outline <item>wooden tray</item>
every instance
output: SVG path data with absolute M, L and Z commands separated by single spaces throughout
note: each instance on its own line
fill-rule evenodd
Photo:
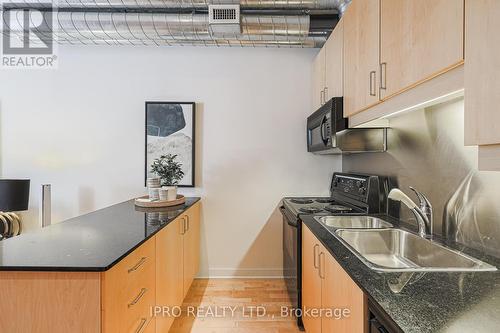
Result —
M 164 201 L 159 200 L 155 201 L 150 201 L 149 197 L 147 196 L 140 197 L 135 199 L 135 205 L 141 207 L 150 208 L 154 208 L 167 207 L 179 205 L 184 204 L 186 200 L 185 196 L 181 195 L 177 195 L 177 199 L 176 200 L 168 201 L 164 200 Z

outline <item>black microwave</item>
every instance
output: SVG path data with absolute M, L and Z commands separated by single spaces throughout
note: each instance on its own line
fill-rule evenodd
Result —
M 344 130 L 348 128 L 348 119 L 343 117 L 343 97 L 334 97 L 321 106 L 320 108 L 307 118 L 307 146 L 308 152 L 323 154 L 341 153 L 340 149 L 337 146 L 337 142 L 336 133 Z

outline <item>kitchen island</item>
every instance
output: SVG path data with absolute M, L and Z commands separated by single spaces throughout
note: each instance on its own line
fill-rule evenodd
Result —
M 0 332 L 6 332 L 155 332 L 157 325 L 164 328 L 172 324 L 169 317 L 157 321 L 150 313 L 151 307 L 157 304 L 172 306 L 180 305 L 198 270 L 199 261 L 200 213 L 199 198 L 187 198 L 185 205 L 159 209 L 144 209 L 136 207 L 132 200 L 106 208 L 47 227 L 39 232 L 26 234 L 0 242 L 0 283 L 1 287 L 0 308 L 4 319 L 0 320 Z

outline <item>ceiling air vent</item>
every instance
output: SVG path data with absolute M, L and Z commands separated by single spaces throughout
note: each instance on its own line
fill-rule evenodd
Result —
M 241 34 L 240 15 L 240 5 L 226 5 L 223 4 L 219 5 L 209 5 L 209 23 L 211 31 L 214 35 L 237 34 Z

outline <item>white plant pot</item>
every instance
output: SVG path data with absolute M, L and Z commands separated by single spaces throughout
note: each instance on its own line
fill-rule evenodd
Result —
M 167 187 L 168 191 L 167 201 L 172 201 L 177 199 L 177 186 L 169 186 Z

